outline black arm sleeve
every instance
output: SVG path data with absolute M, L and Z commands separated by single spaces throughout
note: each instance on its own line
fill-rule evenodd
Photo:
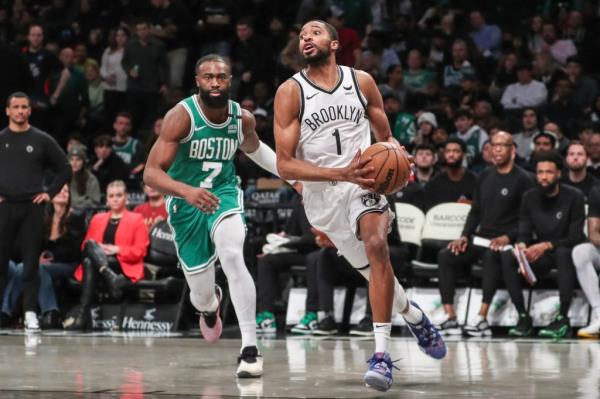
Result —
M 529 195 L 526 192 L 523 196 L 520 207 L 519 219 L 518 228 L 518 233 L 516 242 L 523 242 L 528 246 L 532 239 L 532 226 L 531 215 L 528 209 L 527 203 Z
M 563 238 L 552 240 L 550 241 L 554 248 L 561 247 L 572 247 L 586 240 L 583 231 L 585 220 L 585 201 L 583 196 L 577 195 L 571 203 L 571 210 L 570 215 L 571 217 L 568 228 L 568 235 Z
M 481 185 L 482 179 L 478 177 L 475 187 L 473 191 L 473 201 L 469 212 L 463 229 L 462 236 L 467 237 L 472 236 L 475 232 L 477 228 L 480 223 L 481 215 L 480 205 L 481 199 Z
M 298 238 L 294 239 L 283 245 L 283 246 L 288 248 L 295 249 L 302 253 L 309 252 L 317 248 L 314 235 L 311 230 L 311 226 L 306 216 L 303 205 L 299 204 L 295 211 L 297 211 L 297 225 L 300 229 Z
M 64 152 L 55 140 L 48 136 L 45 152 L 47 165 L 55 172 L 52 180 L 49 184 L 47 190 L 48 193 L 51 198 L 55 196 L 62 188 L 66 184 L 70 182 L 72 171 L 70 164 Z

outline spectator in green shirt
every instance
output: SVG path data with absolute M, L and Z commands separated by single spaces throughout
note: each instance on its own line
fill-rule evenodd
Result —
M 430 70 L 423 68 L 424 60 L 420 50 L 416 49 L 413 49 L 408 52 L 407 63 L 408 68 L 404 73 L 404 82 L 409 93 L 426 93 L 429 86 L 435 79 L 435 74 Z

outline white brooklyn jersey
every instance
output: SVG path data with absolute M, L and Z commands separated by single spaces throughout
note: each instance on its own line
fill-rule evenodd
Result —
M 301 107 L 299 116 L 300 124 L 300 136 L 295 157 L 321 167 L 343 167 L 349 164 L 359 149 L 365 150 L 371 143 L 369 122 L 366 118 L 366 99 L 359 89 L 357 78 L 353 69 L 345 66 L 338 66 L 339 80 L 331 91 L 324 90 L 311 81 L 304 70 L 291 77 L 300 85 Z

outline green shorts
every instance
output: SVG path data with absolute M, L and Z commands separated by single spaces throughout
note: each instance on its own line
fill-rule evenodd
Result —
M 220 186 L 211 191 L 221 200 L 219 209 L 213 214 L 207 214 L 190 205 L 183 199 L 170 196 L 166 196 L 166 207 L 168 215 L 168 222 L 172 229 L 178 258 L 184 270 L 188 275 L 201 272 L 211 267 L 217 259 L 213 236 L 216 226 L 225 218 L 234 214 L 241 214 L 244 221 L 243 192 L 239 187 L 232 185 Z

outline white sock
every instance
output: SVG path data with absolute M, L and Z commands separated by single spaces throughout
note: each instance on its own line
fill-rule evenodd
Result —
M 235 214 L 222 220 L 215 229 L 213 238 L 218 256 L 223 270 L 228 282 L 229 290 L 242 335 L 242 348 L 256 345 L 256 289 L 252 278 L 244 262 L 243 253 L 243 247 L 246 231 L 241 215 Z
M 202 272 L 194 274 L 185 274 L 186 279 L 190 290 L 190 300 L 195 309 L 201 312 L 215 312 L 219 305 L 219 302 L 215 293 L 215 288 L 214 267 L 211 266 L 210 268 Z
M 393 301 L 392 314 L 401 312 L 406 308 L 409 303 L 408 298 L 404 289 L 399 283 L 399 281 L 394 276 L 394 296 Z M 367 281 L 370 279 L 370 268 L 359 270 L 359 271 Z M 416 323 L 417 323 L 422 319 L 418 315 L 422 313 L 416 308 L 416 313 L 414 312 L 410 314 L 418 317 L 407 316 L 413 320 L 417 320 Z M 409 307 L 409 313 L 413 311 Z M 406 318 L 404 314 L 402 315 Z
M 256 331 L 256 325 L 253 321 L 253 323 L 244 322 L 239 324 L 239 326 L 241 333 L 242 344 L 241 349 L 242 349 L 249 346 L 257 346 Z
M 375 341 L 375 352 L 387 352 L 388 341 L 390 337 L 392 323 L 380 323 L 374 322 L 373 326 Z
M 407 312 L 406 313 L 402 313 L 403 318 L 408 322 L 412 324 L 416 324 L 420 323 L 423 319 L 424 315 L 422 311 L 415 306 L 414 306 L 409 302 L 408 304 L 409 308 Z
M 591 322 L 594 322 L 600 320 L 600 306 L 592 308 L 591 313 Z

